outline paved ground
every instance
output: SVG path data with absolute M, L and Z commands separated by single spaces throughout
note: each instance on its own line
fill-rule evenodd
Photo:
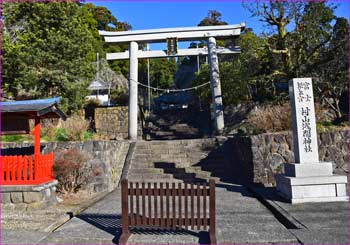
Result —
M 104 193 L 89 195 L 84 192 L 80 192 L 80 193 L 69 197 L 63 202 L 45 209 L 25 209 L 25 206 L 17 206 L 15 211 L 13 205 L 7 204 L 1 206 L 1 243 L 16 244 L 20 243 L 25 244 L 33 244 L 38 242 L 50 234 L 54 230 L 70 219 L 71 214 L 76 214 L 95 203 L 107 194 Z
M 309 203 L 292 205 L 287 203 L 277 196 L 274 188 L 254 188 L 253 190 L 264 199 L 271 208 L 282 214 L 286 218 L 286 222 L 289 222 L 290 226 L 295 226 L 294 229 L 288 229 L 302 244 L 350 244 L 350 202 L 318 203 Z
M 274 210 L 274 215 L 243 186 L 231 184 L 218 184 L 216 189 L 217 235 L 218 243 L 333 243 L 350 244 L 348 233 L 350 213 L 349 203 L 305 204 L 292 205 L 284 202 L 269 189 L 253 189 L 256 193 L 265 198 L 267 205 Z M 36 243 L 43 244 L 106 244 L 117 243 L 121 232 L 121 217 L 120 190 L 117 189 L 51 233 L 28 231 L 15 232 L 8 230 L 2 231 L 2 244 L 32 244 Z M 128 243 L 151 243 L 155 244 L 180 243 L 205 244 L 209 242 L 207 232 L 190 232 L 174 233 L 155 232 L 146 234 L 141 232 L 132 235 Z M 278 220 L 275 216 L 282 216 Z
M 288 243 L 297 242 L 294 236 L 255 198 L 243 187 L 238 185 L 230 185 L 220 186 L 217 187 L 217 235 L 218 243 Z M 102 200 L 86 210 L 81 214 L 75 217 L 48 236 L 40 241 L 41 244 L 51 243 L 60 244 L 64 244 L 68 243 L 73 244 L 91 243 L 104 244 L 117 243 L 121 232 L 120 201 L 120 190 L 116 190 Z M 146 234 L 142 232 L 132 235 L 129 240 L 129 244 L 140 243 L 199 243 L 206 244 L 209 242 L 207 232 L 191 232 L 173 233 L 155 232 Z

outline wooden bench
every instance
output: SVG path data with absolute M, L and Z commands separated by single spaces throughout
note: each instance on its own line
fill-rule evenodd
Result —
M 170 184 L 168 183 L 128 183 L 128 180 L 123 179 L 121 183 L 122 207 L 122 234 L 119 240 L 119 244 L 125 244 L 131 234 L 131 229 L 140 228 L 146 229 L 177 230 L 187 229 L 196 230 L 209 230 L 209 235 L 211 244 L 216 244 L 215 221 L 215 181 L 211 179 L 208 186 L 206 183 L 200 184 L 187 184 L 177 183 L 177 189 L 175 183 Z M 209 214 L 207 208 L 209 206 Z

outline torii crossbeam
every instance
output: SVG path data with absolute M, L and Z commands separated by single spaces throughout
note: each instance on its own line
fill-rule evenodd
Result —
M 219 135 L 224 127 L 223 109 L 221 91 L 218 60 L 217 54 L 235 54 L 240 53 L 239 47 L 229 48 L 216 48 L 216 38 L 221 39 L 226 39 L 232 37 L 238 37 L 245 27 L 245 23 L 240 24 L 230 25 L 195 27 L 171 28 L 143 30 L 118 32 L 99 31 L 100 35 L 104 36 L 105 41 L 109 43 L 129 43 L 130 47 L 128 51 L 117 53 L 108 53 L 106 58 L 109 60 L 130 59 L 129 94 L 129 129 L 128 131 L 130 140 L 137 140 L 137 119 L 138 109 L 137 105 L 138 95 L 138 58 L 158 58 L 165 57 L 188 56 L 207 55 L 209 56 L 212 97 L 213 108 L 215 113 L 215 121 L 216 131 Z M 182 49 L 178 50 L 174 53 L 170 53 L 162 50 L 150 51 L 142 51 L 138 49 L 138 43 L 155 43 L 164 42 L 171 39 L 181 41 L 208 40 L 208 48 Z

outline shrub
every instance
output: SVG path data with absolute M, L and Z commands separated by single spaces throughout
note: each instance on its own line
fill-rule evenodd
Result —
M 55 140 L 58 141 L 62 142 L 63 141 L 69 141 L 69 137 L 67 132 L 65 128 L 59 128 L 55 129 Z
M 86 163 L 88 158 L 77 149 L 69 149 L 67 150 L 62 150 L 55 154 L 55 158 L 54 171 L 55 177 L 58 181 L 57 190 L 62 194 L 66 195 L 77 192 L 81 188 L 83 187 L 92 176 L 92 171 L 88 167 Z
M 18 142 L 31 141 L 33 137 L 30 135 L 1 135 L 0 137 L 2 142 Z
M 247 122 L 257 129 L 263 130 L 267 132 L 276 132 L 280 131 L 291 130 L 292 126 L 291 119 L 291 112 L 289 103 L 285 103 L 280 105 L 265 105 L 261 107 L 255 107 L 249 114 L 247 118 Z M 316 103 L 315 105 L 316 121 L 325 125 L 331 118 L 327 109 L 323 108 L 320 104 Z
M 60 119 L 52 120 L 54 119 L 46 119 L 41 121 L 41 138 L 45 140 L 46 141 L 52 141 L 56 140 L 57 129 L 57 125 L 60 123 Z M 34 121 L 33 123 L 33 128 L 34 126 Z
M 88 140 L 92 139 L 93 135 L 90 131 L 85 131 L 87 132 L 84 132 L 83 136 L 84 140 Z
M 60 123 L 53 123 L 48 121 L 43 124 L 42 130 L 41 134 L 43 139 L 47 141 L 79 141 L 88 140 L 92 138 L 92 134 L 88 132 L 89 126 L 89 122 L 78 115 L 76 114 L 71 116 L 65 121 L 61 120 Z
M 89 98 L 91 99 L 86 100 L 84 104 L 86 108 L 87 107 L 96 107 L 101 106 L 101 101 L 95 98 Z
M 67 139 L 70 141 L 83 141 L 86 137 L 86 132 L 88 131 L 89 127 L 89 122 L 81 117 L 77 115 L 73 115 L 66 120 L 67 121 L 62 121 L 61 125 L 61 129 L 56 131 L 56 135 L 60 133 L 64 134 L 62 135 L 61 135 L 63 140 L 67 135 Z M 58 141 L 57 137 L 57 135 L 56 138 Z
M 286 104 L 281 105 L 277 105 L 271 106 L 269 105 L 262 108 L 255 108 L 249 115 L 247 119 L 250 124 L 257 128 L 262 129 L 266 131 L 280 131 L 289 130 L 291 127 L 291 113 L 289 104 Z
M 121 105 L 128 105 L 129 96 L 127 92 L 121 89 L 115 89 L 111 91 L 111 100 L 114 104 Z

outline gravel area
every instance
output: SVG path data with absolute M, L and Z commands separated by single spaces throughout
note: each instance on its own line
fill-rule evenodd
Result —
M 18 205 L 16 209 L 12 204 L 6 205 L 2 205 L 1 210 L 1 228 L 4 230 L 22 230 L 33 231 L 48 232 L 55 228 L 55 225 L 69 220 L 69 213 L 77 212 L 87 206 L 87 204 L 92 202 L 101 195 L 97 194 L 90 194 L 83 192 L 81 192 L 62 199 L 63 201 L 53 206 L 45 208 L 39 208 L 27 210 Z

